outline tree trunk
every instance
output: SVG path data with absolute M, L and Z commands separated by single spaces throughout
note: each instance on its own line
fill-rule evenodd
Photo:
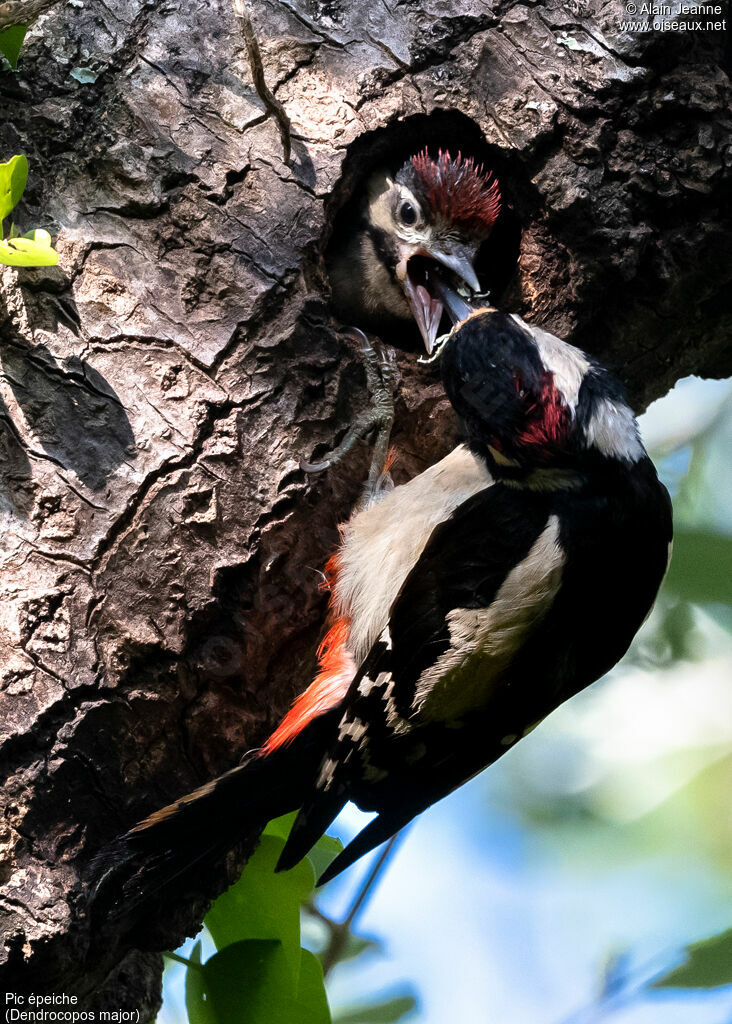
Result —
M 72 992 L 95 1007 L 139 1008 L 143 1022 L 154 1013 L 159 991 L 159 955 L 197 928 L 209 896 L 224 887 L 233 865 L 224 865 L 182 904 L 161 908 L 136 935 L 98 934 L 85 916 L 84 873 L 103 844 L 145 814 L 237 762 L 243 751 L 261 741 L 311 675 L 326 604 L 318 576 L 364 478 L 366 446 L 326 474 L 308 480 L 297 463 L 330 447 L 366 399 L 362 369 L 329 311 L 323 256 L 338 211 L 380 160 L 440 143 L 480 154 L 500 177 L 506 209 L 483 261 L 496 300 L 614 364 L 640 408 L 686 374 L 724 375 L 731 316 L 729 80 L 721 31 L 623 31 L 623 4 L 589 0 L 537 5 L 459 1 L 254 0 L 251 12 L 268 83 L 292 121 L 292 161 L 286 167 L 278 127 L 254 89 L 245 43 L 229 0 L 121 1 L 58 6 L 31 31 L 16 74 L 1 74 L 0 161 L 25 151 L 32 171 L 25 204 L 15 214 L 21 228 L 48 226 L 62 257 L 58 268 L 1 273 L 0 510 L 3 518 L 0 620 L 0 756 L 4 781 L 0 904 L 4 913 L 0 976 L 5 989 Z M 453 445 L 456 430 L 433 368 L 418 365 L 405 337 L 394 439 L 403 480 Z

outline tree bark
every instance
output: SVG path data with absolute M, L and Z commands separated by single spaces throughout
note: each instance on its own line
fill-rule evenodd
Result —
M 279 129 L 258 96 L 230 0 L 119 1 L 58 6 L 31 31 L 17 74 L 0 75 L 0 160 L 25 151 L 32 175 L 18 224 L 50 228 L 61 256 L 59 268 L 1 273 L 0 544 L 0 760 L 4 780 L 0 872 L 3 925 L 0 979 L 7 990 L 72 991 L 89 1005 L 140 1009 L 143 1022 L 155 1013 L 161 969 L 158 951 L 196 930 L 208 897 L 225 886 L 233 865 L 222 866 L 189 900 L 160 909 L 134 936 L 98 932 L 85 915 L 84 872 L 103 844 L 142 816 L 230 766 L 266 735 L 311 674 L 326 606 L 318 575 L 365 476 L 366 447 L 325 475 L 308 480 L 297 463 L 329 448 L 366 398 L 362 370 L 329 311 L 323 256 L 337 214 L 370 167 L 397 150 L 447 142 L 483 154 L 499 175 L 507 211 L 484 260 L 494 299 L 614 364 L 639 409 L 686 374 L 729 374 L 731 86 L 721 31 L 624 32 L 622 3 L 582 0 L 544 5 L 466 1 L 254 0 L 250 9 L 269 86 L 291 119 L 292 161 L 285 166 Z M 456 429 L 433 369 L 420 366 L 404 343 L 394 439 L 403 480 L 453 445 Z

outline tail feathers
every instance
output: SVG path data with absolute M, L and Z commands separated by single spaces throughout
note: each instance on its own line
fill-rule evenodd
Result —
M 317 881 L 318 886 L 325 884 L 352 864 L 362 856 L 392 837 L 411 819 L 412 815 L 408 814 L 401 816 L 389 816 L 382 814 L 369 823 L 330 864 Z
M 192 870 L 204 871 L 244 838 L 257 838 L 267 821 L 300 808 L 308 798 L 333 729 L 340 718 L 340 709 L 336 706 L 309 722 L 289 743 L 269 752 L 265 749 L 251 751 L 242 764 L 149 816 L 100 852 L 92 866 L 91 914 L 115 919 L 139 917 L 138 910 L 159 892 L 175 885 L 181 891 L 193 881 Z
M 282 763 L 283 757 L 255 757 L 151 815 L 114 841 L 99 854 L 93 866 L 92 906 L 107 916 L 126 916 L 153 898 L 160 891 L 178 883 L 181 888 L 191 879 L 191 871 L 197 866 L 212 865 L 243 838 L 258 835 L 268 820 L 296 809 L 304 799 L 296 774 Z
M 337 786 L 327 791 L 317 791 L 313 799 L 301 809 L 293 825 L 277 864 L 276 871 L 289 870 L 306 855 L 338 815 L 348 800 L 348 796 L 343 787 Z

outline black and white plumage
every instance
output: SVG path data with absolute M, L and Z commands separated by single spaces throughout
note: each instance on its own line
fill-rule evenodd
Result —
M 323 657 L 323 671 L 260 751 L 253 752 L 243 766 L 147 819 L 118 843 L 117 861 L 136 865 L 127 893 L 143 894 L 212 850 L 230 846 L 243 831 L 264 824 L 269 817 L 300 808 L 279 867 L 290 867 L 305 854 L 348 800 L 379 814 L 325 872 L 328 879 L 495 760 L 557 706 L 608 671 L 621 658 L 650 609 L 667 566 L 672 531 L 670 501 L 641 442 L 634 418 L 615 379 L 590 357 L 548 333 L 492 308 L 469 312 L 447 340 L 440 360 L 447 395 L 465 425 L 466 444 L 407 484 L 394 489 L 350 520 L 332 568 L 334 628 L 340 630 Z M 454 295 L 453 308 L 466 312 Z

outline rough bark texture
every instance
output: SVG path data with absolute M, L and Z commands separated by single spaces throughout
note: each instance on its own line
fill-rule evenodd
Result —
M 462 0 L 255 0 L 251 9 L 270 85 L 293 121 L 293 162 L 285 167 L 277 125 L 262 111 L 229 0 L 119 1 L 58 6 L 33 29 L 17 75 L 0 75 L 0 158 L 28 153 L 32 177 L 18 223 L 51 229 L 62 259 L 58 269 L 1 273 L 0 510 L 0 723 L 5 812 L 0 825 L 3 988 L 75 992 L 95 1006 L 137 1007 L 146 1020 L 158 999 L 160 960 L 156 953 L 194 930 L 210 894 L 226 884 L 225 868 L 189 901 L 151 916 L 149 929 L 131 938 L 91 936 L 80 878 L 100 845 L 149 811 L 232 764 L 267 732 L 311 673 L 325 604 L 317 575 L 358 490 L 367 460 L 364 448 L 338 469 L 309 481 L 298 468 L 298 456 L 322 453 L 365 399 L 362 371 L 328 311 L 322 256 L 337 212 L 369 168 L 390 154 L 444 141 L 478 153 L 497 169 L 509 207 L 483 262 L 505 305 L 608 359 L 626 380 L 639 407 L 686 374 L 722 375 L 730 326 L 730 86 L 721 33 L 621 32 L 622 4 L 585 0 L 543 5 Z M 403 351 L 395 438 L 404 477 L 448 449 L 455 431 L 435 376 Z

